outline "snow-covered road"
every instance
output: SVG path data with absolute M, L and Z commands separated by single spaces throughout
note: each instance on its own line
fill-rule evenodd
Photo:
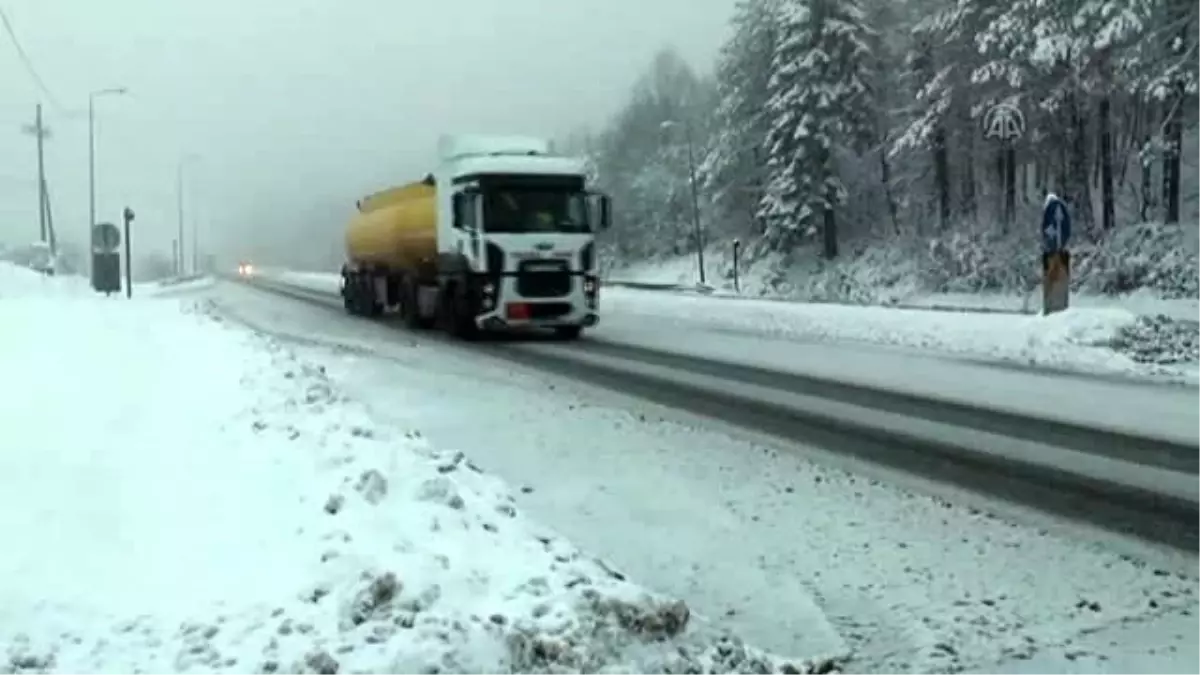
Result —
M 247 323 L 310 347 L 334 380 L 389 424 L 419 428 L 440 447 L 460 447 L 487 469 L 522 487 L 517 503 L 642 581 L 677 595 L 757 643 L 791 653 L 850 648 L 855 670 L 933 670 L 1012 667 L 1006 660 L 1071 658 L 1096 670 L 1107 670 L 1104 659 L 1130 659 L 1144 669 L 1195 669 L 1195 645 L 1166 636 L 1196 632 L 1194 561 L 1087 540 L 1068 528 L 1031 529 L 971 508 L 889 486 L 870 473 L 853 474 L 815 464 L 804 448 L 786 447 L 574 382 L 490 360 L 378 324 L 335 318 L 340 313 L 244 288 L 228 286 L 215 297 L 219 307 Z M 1088 632 L 1140 621 L 1155 622 L 1165 644 L 1120 644 L 1081 655 L 1072 647 Z
M 607 289 L 604 315 L 599 326 L 586 333 L 589 340 L 668 352 L 722 362 L 734 363 L 961 403 L 984 408 L 1193 444 L 1200 424 L 1200 388 L 1094 375 L 1136 371 L 1127 358 L 1108 349 L 1074 343 L 1071 332 L 1034 336 L 1043 317 L 987 317 L 909 312 L 911 326 L 901 310 L 839 307 L 823 321 L 828 328 L 805 328 L 829 333 L 829 339 L 801 338 L 753 328 L 752 317 L 789 322 L 789 315 L 766 312 L 770 307 L 787 309 L 793 304 L 762 301 L 764 307 L 723 318 L 686 312 L 690 302 L 699 307 L 730 306 L 721 300 Z M 888 322 L 897 338 L 890 344 L 835 340 L 836 336 L 861 331 L 855 312 L 861 310 L 876 323 Z M 336 293 L 339 284 L 336 275 L 273 271 L 268 277 L 323 293 Z M 1011 367 L 1013 362 L 988 358 L 989 351 L 1016 344 L 1013 331 L 1025 334 L 1026 352 L 1045 356 L 1040 367 Z M 947 353 L 941 344 L 959 339 L 967 341 Z M 914 347 L 932 335 L 938 337 L 924 349 Z M 1016 319 L 1028 322 L 1011 330 L 1003 326 Z M 1060 372 L 1065 362 L 1082 374 Z M 647 315 L 650 306 L 663 308 L 663 314 Z M 737 322 L 740 328 L 722 327 L 721 321 Z M 1063 320 L 1060 328 L 1088 318 Z M 685 301 L 681 310 L 667 300 Z
M 690 342 L 698 335 L 709 342 L 723 335 L 761 340 L 770 345 L 779 360 L 788 360 L 787 349 L 821 344 L 878 353 L 880 347 L 900 353 L 1007 364 L 1032 371 L 1067 372 L 1187 383 L 1194 389 L 1200 381 L 1200 368 L 1196 362 L 1162 363 L 1139 361 L 1133 355 L 1194 349 L 1196 340 L 1174 335 L 1159 335 L 1131 310 L 1111 307 L 1076 308 L 1050 317 L 925 311 L 882 307 L 782 302 L 773 300 L 731 299 L 605 286 L 601 292 L 601 322 L 587 333 L 599 339 L 652 342 L 663 348 Z M 341 279 L 335 274 L 263 269 L 262 275 L 321 292 L 337 293 Z M 1157 345 L 1158 338 L 1172 344 Z
M 278 340 L 229 323 L 193 299 L 105 299 L 84 292 L 67 279 L 49 280 L 0 265 L 0 369 L 7 385 L 0 394 L 0 536 L 0 672 L 598 672 L 755 672 L 804 669 L 812 664 L 773 657 L 733 641 L 679 602 L 647 591 L 525 515 L 503 483 L 482 471 L 463 453 L 431 446 L 414 418 L 397 427 L 354 400 L 321 366 Z M 337 362 L 333 352 L 320 351 L 320 360 Z

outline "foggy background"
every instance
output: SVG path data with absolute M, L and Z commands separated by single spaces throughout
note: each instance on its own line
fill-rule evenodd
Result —
M 635 80 L 662 47 L 670 44 L 695 70 L 707 72 L 726 33 L 734 0 L 465 0 L 437 3 L 361 0 L 276 2 L 263 0 L 0 0 L 20 43 L 45 86 L 45 92 L 29 74 L 7 34 L 0 31 L 0 243 L 23 246 L 39 238 L 35 138 L 21 130 L 32 123 L 39 100 L 52 135 L 45 143 L 45 163 L 56 232 L 60 242 L 80 247 L 87 235 L 87 111 L 89 91 L 126 86 L 128 94 L 96 97 L 97 220 L 118 222 L 124 205 L 135 208 L 135 258 L 156 251 L 168 260 L 177 229 L 175 175 L 184 162 L 186 247 L 197 225 L 200 249 L 226 264 L 243 257 L 305 267 L 329 260 L 329 248 L 341 250 L 341 230 L 356 198 L 381 187 L 418 178 L 433 167 L 437 135 L 446 132 L 523 133 L 559 138 L 581 127 L 603 124 L 625 103 Z

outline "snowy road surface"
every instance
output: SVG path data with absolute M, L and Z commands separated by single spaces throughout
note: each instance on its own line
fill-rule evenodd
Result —
M 600 326 L 586 334 L 589 340 L 672 352 L 707 359 L 760 367 L 969 404 L 985 408 L 1194 444 L 1200 427 L 1200 389 L 1188 386 L 1161 386 L 1145 383 L 1011 369 L 998 365 L 945 358 L 944 351 L 882 348 L 878 345 L 839 344 L 738 330 L 722 330 L 706 318 L 699 320 L 670 313 L 648 318 L 637 311 L 624 311 L 618 299 L 615 311 L 603 315 Z M 1047 353 L 1056 353 L 1078 365 L 1090 359 L 1101 370 L 1105 364 L 1128 362 L 1110 350 L 1084 347 L 1065 341 L 1048 345 Z M 337 275 L 279 271 L 270 276 L 321 292 L 337 292 Z M 980 330 L 973 317 L 966 317 L 966 326 L 959 326 L 960 315 L 936 315 L 927 330 L 934 334 L 943 323 L 948 333 Z M 901 311 L 867 308 L 877 315 Z M 984 332 L 977 333 L 976 340 L 992 339 Z M 1001 323 L 1011 322 L 1014 317 L 997 317 Z M 895 330 L 907 330 L 902 322 L 895 324 Z M 1003 333 L 995 324 L 990 330 Z
M 418 428 L 438 447 L 460 448 L 488 470 L 523 488 L 516 502 L 584 547 L 605 556 L 636 578 L 680 597 L 756 643 L 787 653 L 817 653 L 844 644 L 854 655 L 847 667 L 855 671 L 944 671 L 962 667 L 982 671 L 1085 658 L 1100 672 L 1134 663 L 1136 668 L 1188 672 L 1196 670 L 1195 559 L 1088 538 L 1060 523 L 1030 529 L 975 507 L 894 487 L 867 471 L 851 473 L 817 464 L 806 448 L 780 445 L 636 400 L 484 357 L 382 325 L 341 317 L 340 312 L 237 286 L 227 286 L 214 296 L 222 311 L 310 350 L 332 379 L 389 425 Z M 1138 623 L 1152 624 L 1153 635 L 1107 645 L 1086 637 Z
M 461 452 L 439 450 L 421 435 L 417 418 L 392 427 L 344 393 L 322 367 L 276 340 L 228 323 L 194 300 L 101 298 L 73 290 L 66 279 L 47 284 L 11 267 L 0 267 L 0 363 L 7 385 L 0 397 L 0 425 L 6 441 L 0 454 L 0 672 L 534 672 L 543 670 L 649 672 L 676 670 L 755 672 L 807 665 L 771 657 L 731 640 L 679 602 L 648 592 L 524 515 L 502 482 L 482 472 Z
M 878 307 L 799 303 L 747 299 L 734 302 L 720 298 L 606 287 L 601 290 L 601 322 L 587 334 L 600 339 L 651 341 L 665 347 L 689 343 L 700 333 L 707 342 L 722 334 L 772 341 L 779 361 L 788 359 L 786 343 L 801 347 L 825 344 L 851 348 L 855 345 L 899 348 L 899 352 L 976 359 L 1051 370 L 1172 380 L 1195 385 L 1200 382 L 1200 369 L 1194 364 L 1163 365 L 1138 362 L 1111 347 L 1122 331 L 1134 325 L 1137 315 L 1120 307 L 1076 309 L 1049 317 L 946 313 Z M 338 292 L 340 280 L 337 274 L 266 270 L 261 274 L 318 291 Z

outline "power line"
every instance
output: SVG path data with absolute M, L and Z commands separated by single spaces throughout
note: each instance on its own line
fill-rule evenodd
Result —
M 0 6 L 0 19 L 11 42 L 28 73 L 38 87 L 53 107 L 63 112 L 63 108 L 37 71 L 29 57 L 20 43 L 10 20 L 4 8 Z

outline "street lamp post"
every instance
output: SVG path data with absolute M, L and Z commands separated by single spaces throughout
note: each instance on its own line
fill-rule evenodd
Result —
M 177 182 L 176 186 L 177 196 L 177 238 L 178 244 L 176 264 L 177 268 L 177 275 L 181 276 L 185 275 L 184 218 L 184 168 L 187 163 L 198 158 L 195 154 L 189 153 L 180 158 L 177 165 Z M 195 243 L 195 238 L 193 238 L 193 246 Z
M 684 121 L 685 140 L 687 145 L 689 177 L 692 207 L 692 220 L 697 249 L 697 258 L 699 273 L 699 280 L 702 285 L 706 283 L 704 256 L 704 240 L 700 224 L 698 190 L 694 147 L 692 129 L 690 121 Z M 668 120 L 661 123 L 661 129 L 668 130 L 676 126 L 676 121 Z
M 124 87 L 114 87 L 91 91 L 88 96 L 88 140 L 89 148 L 88 152 L 89 162 L 89 231 L 85 240 L 89 242 L 88 250 L 85 254 L 90 266 L 92 243 L 91 236 L 96 223 L 95 158 L 95 99 L 100 96 L 111 95 L 124 95 L 128 90 Z

